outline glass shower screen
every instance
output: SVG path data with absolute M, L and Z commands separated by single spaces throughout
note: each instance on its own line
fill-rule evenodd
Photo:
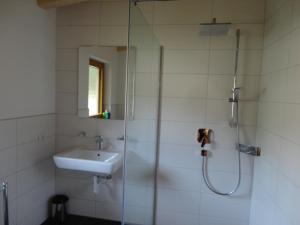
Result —
M 126 96 L 127 100 L 126 107 L 125 157 L 124 178 L 124 195 L 123 214 L 122 225 L 126 224 L 153 225 L 155 220 L 156 162 L 157 143 L 158 143 L 159 93 L 161 73 L 161 49 L 159 43 L 154 34 L 151 23 L 144 17 L 143 12 L 139 7 L 145 3 L 139 3 L 136 5 L 130 1 L 129 45 L 128 52 L 127 91 Z M 148 6 L 153 3 L 147 2 Z

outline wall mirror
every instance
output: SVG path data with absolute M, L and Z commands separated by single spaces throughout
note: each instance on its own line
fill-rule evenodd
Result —
M 124 120 L 125 100 L 125 90 L 126 68 L 126 54 L 127 50 L 125 46 L 116 46 L 110 47 L 95 46 L 91 47 L 79 47 L 79 60 L 78 99 L 78 116 L 86 118 L 94 118 Z

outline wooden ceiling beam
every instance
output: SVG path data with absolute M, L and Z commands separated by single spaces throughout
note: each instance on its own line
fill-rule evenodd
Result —
M 41 8 L 45 9 L 56 8 L 70 5 L 88 1 L 89 0 L 37 0 L 37 3 Z

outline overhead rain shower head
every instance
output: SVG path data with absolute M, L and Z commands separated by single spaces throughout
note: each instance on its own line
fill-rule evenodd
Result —
M 179 1 L 177 0 L 134 0 L 132 1 L 136 4 L 139 2 L 148 2 L 152 1 L 153 2 L 159 2 L 172 1 Z
M 201 23 L 200 26 L 200 35 L 203 36 L 220 36 L 227 35 L 230 29 L 231 25 L 231 23 L 218 23 L 216 22 L 216 18 L 213 18 L 213 21 L 210 23 Z

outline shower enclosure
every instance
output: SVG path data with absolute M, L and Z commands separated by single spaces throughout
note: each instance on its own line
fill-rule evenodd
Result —
M 124 193 L 122 224 L 137 224 L 150 225 L 154 224 L 156 203 L 156 184 L 157 166 L 158 162 L 157 157 L 159 138 L 160 94 L 162 50 L 153 32 L 153 30 L 135 2 L 130 1 L 130 21 L 128 50 L 126 103 L 125 148 L 126 148 L 124 160 Z
M 122 224 L 156 225 L 211 224 L 247 224 L 252 175 L 253 155 L 259 155 L 258 148 L 255 147 L 256 103 L 258 94 L 253 84 L 259 81 L 260 70 L 259 63 L 249 67 L 247 63 L 252 60 L 259 62 L 261 52 L 257 49 L 256 42 L 251 42 L 249 48 L 247 34 L 253 32 L 248 26 L 230 19 L 226 20 L 217 13 L 205 14 L 214 11 L 214 4 L 206 4 L 201 1 L 191 1 L 189 5 L 184 1 L 157 1 L 140 0 L 129 2 L 130 15 L 128 39 L 125 144 L 123 191 Z M 201 147 L 196 141 L 196 133 L 198 129 L 212 131 L 214 139 L 209 146 L 203 146 L 201 158 Z M 203 13 L 197 11 L 203 8 Z

